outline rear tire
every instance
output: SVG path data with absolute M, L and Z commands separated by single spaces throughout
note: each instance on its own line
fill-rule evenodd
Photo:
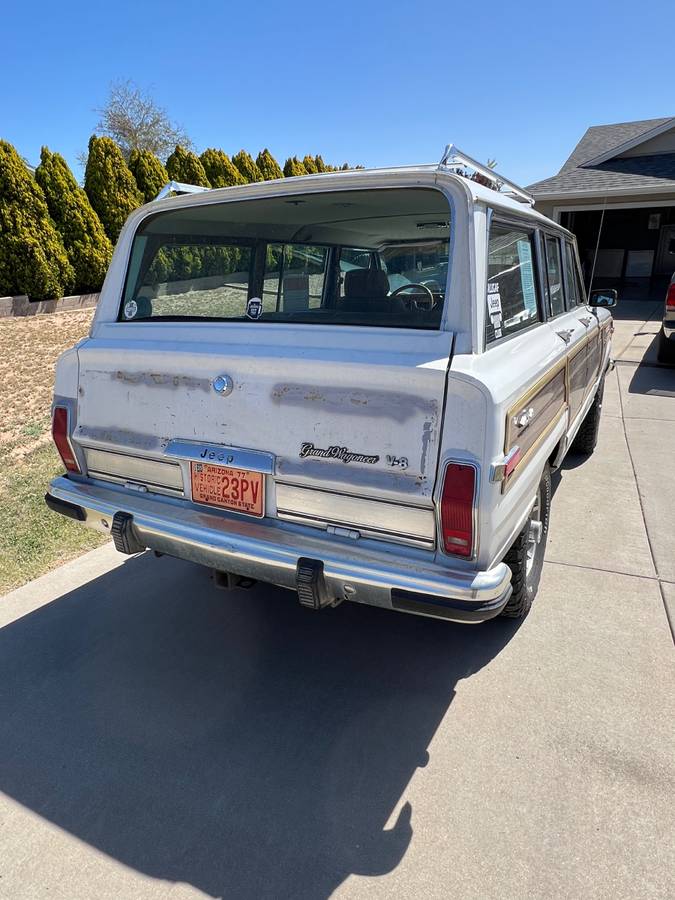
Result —
M 657 358 L 658 362 L 668 365 L 675 365 L 675 339 L 671 339 L 667 338 L 662 327 L 659 337 L 657 352 Z
M 569 452 L 589 456 L 592 454 L 597 444 L 604 390 L 604 376 L 599 385 L 594 399 L 570 447 Z
M 528 614 L 538 588 L 542 570 L 547 536 L 548 532 L 552 491 L 550 469 L 547 463 L 539 484 L 536 499 L 526 524 L 504 559 L 511 570 L 512 595 L 500 615 L 510 618 L 523 618 Z

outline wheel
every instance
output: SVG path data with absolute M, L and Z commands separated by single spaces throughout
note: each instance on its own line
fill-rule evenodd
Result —
M 530 609 L 538 588 L 542 570 L 549 523 L 551 496 L 551 474 L 547 464 L 540 481 L 535 501 L 525 526 L 503 560 L 511 570 L 512 595 L 500 615 L 511 618 L 524 618 Z
M 667 338 L 662 327 L 659 337 L 657 352 L 657 360 L 661 363 L 672 365 L 675 365 L 675 339 L 671 339 Z
M 591 455 L 597 444 L 604 389 L 604 376 L 599 385 L 594 399 L 569 449 L 569 453 L 576 453 L 584 455 Z

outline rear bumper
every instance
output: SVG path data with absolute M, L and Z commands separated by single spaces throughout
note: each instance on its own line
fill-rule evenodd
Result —
M 168 498 L 145 494 L 136 495 L 125 489 L 60 477 L 51 482 L 47 503 L 51 509 L 81 521 L 90 528 L 109 533 L 114 515 L 122 511 L 132 517 L 134 534 L 141 546 L 220 570 L 296 590 L 297 566 L 300 557 L 322 561 L 326 586 L 333 597 L 455 621 L 478 622 L 499 615 L 511 595 L 510 570 L 503 562 L 483 572 L 449 569 L 425 558 L 421 552 L 406 554 L 399 546 L 382 549 L 355 542 L 270 519 L 256 520 L 211 511 Z

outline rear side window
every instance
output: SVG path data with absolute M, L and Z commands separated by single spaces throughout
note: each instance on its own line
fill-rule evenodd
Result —
M 486 327 L 486 344 L 513 334 L 540 320 L 534 265 L 533 233 L 525 228 L 493 223 L 490 229 L 488 260 Z
M 565 311 L 565 297 L 563 279 L 560 240 L 551 236 L 546 236 L 545 240 L 547 279 L 549 303 L 551 316 L 555 317 Z
M 565 274 L 567 289 L 567 306 L 569 310 L 582 302 L 579 288 L 579 284 L 573 247 L 571 243 L 566 241 L 564 244 L 564 258 Z

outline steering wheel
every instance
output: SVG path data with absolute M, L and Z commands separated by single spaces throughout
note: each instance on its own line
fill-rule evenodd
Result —
M 411 282 L 400 286 L 393 291 L 389 296 L 393 298 L 404 292 L 416 289 L 416 296 L 410 298 L 411 303 L 419 310 L 432 310 L 435 305 L 435 299 L 433 294 L 429 287 L 424 284 Z M 422 300 L 418 299 L 422 296 Z

